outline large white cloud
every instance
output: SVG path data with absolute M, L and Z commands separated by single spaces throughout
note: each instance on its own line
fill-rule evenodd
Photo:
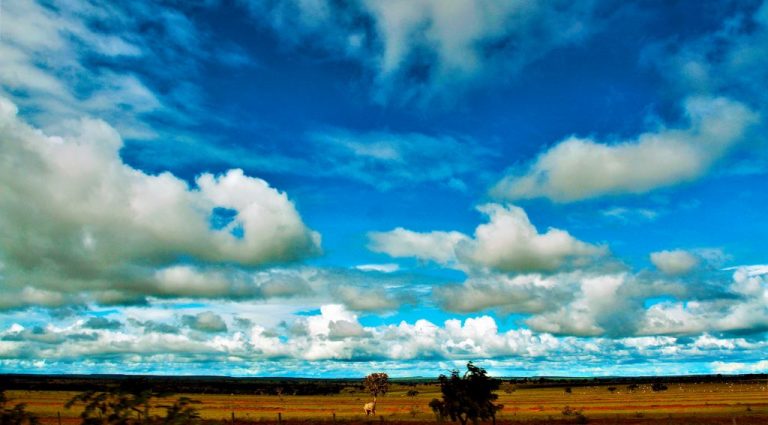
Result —
M 700 177 L 718 160 L 740 141 L 749 127 L 757 122 L 758 116 L 743 104 L 726 98 L 694 97 L 685 101 L 685 112 L 689 121 L 688 128 L 672 128 L 664 127 L 641 134 L 634 139 L 609 143 L 603 143 L 587 138 L 570 137 L 544 152 L 520 174 L 514 173 L 503 178 L 493 189 L 493 194 L 503 199 L 523 199 L 545 197 L 558 202 L 568 202 L 608 195 L 644 193 L 654 189 L 690 181 Z
M 480 211 L 488 216 L 491 221 L 476 227 L 473 242 L 461 247 L 459 254 L 462 260 L 468 263 L 480 265 L 504 272 L 519 271 L 534 271 L 538 270 L 553 271 L 565 265 L 569 261 L 586 262 L 592 257 L 603 255 L 608 251 L 604 248 L 577 240 L 566 231 L 551 227 L 541 234 L 531 222 L 523 209 L 515 206 L 503 206 L 496 204 L 488 204 L 480 207 Z
M 573 263 L 584 265 L 592 258 L 606 254 L 606 248 L 579 241 L 564 230 L 552 228 L 540 234 L 523 209 L 512 205 L 486 204 L 477 209 L 488 217 L 490 222 L 478 226 L 475 230 L 473 238 L 458 232 L 445 232 L 437 231 L 421 233 L 399 228 L 386 232 L 369 232 L 370 248 L 377 252 L 382 252 L 395 257 L 414 257 L 462 267 L 480 267 L 505 272 L 553 271 Z
M 105 291 L 101 294 L 109 299 L 109 291 L 126 294 L 152 292 L 147 286 L 155 286 L 153 275 L 155 268 L 172 264 L 181 257 L 216 263 L 226 262 L 252 266 L 270 263 L 295 261 L 319 252 L 320 236 L 305 226 L 293 204 L 286 195 L 272 188 L 263 180 L 246 176 L 239 170 L 231 170 L 220 176 L 205 174 L 197 178 L 197 189 L 168 173 L 150 175 L 126 165 L 119 156 L 122 140 L 115 130 L 102 121 L 87 119 L 69 122 L 67 134 L 50 137 L 18 117 L 15 105 L 6 99 L 0 99 L 0 182 L 4 189 L 0 194 L 0 260 L 3 264 L 3 286 L 8 290 L 30 294 L 30 300 L 48 298 L 43 291 L 74 293 L 81 291 Z M 220 229 L 212 228 L 210 221 L 215 208 L 226 208 L 233 211 L 232 224 Z
M 738 267 L 734 269 L 732 279 L 728 286 L 728 295 L 718 298 L 693 301 L 671 301 L 658 303 L 648 308 L 638 332 L 645 334 L 695 334 L 705 332 L 713 332 L 743 334 L 765 332 L 768 328 L 768 269 L 765 265 Z

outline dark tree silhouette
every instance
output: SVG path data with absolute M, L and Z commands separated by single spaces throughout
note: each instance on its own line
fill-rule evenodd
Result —
M 449 416 L 453 422 L 459 421 L 462 425 L 466 425 L 469 420 L 476 424 L 480 420 L 492 419 L 495 424 L 495 414 L 504 407 L 493 403 L 498 397 L 494 392 L 499 389 L 501 381 L 488 376 L 486 370 L 476 366 L 472 362 L 468 362 L 465 374 L 460 375 L 458 370 L 453 370 L 449 376 L 440 375 L 439 380 L 443 397 L 442 403 L 436 399 L 429 404 L 438 416 Z
M 166 416 L 162 420 L 162 425 L 179 425 L 197 423 L 200 419 L 200 414 L 192 405 L 201 403 L 200 401 L 188 398 L 189 397 L 181 397 L 172 404 L 174 405 L 166 406 L 160 406 L 166 408 Z
M 18 403 L 10 407 L 10 400 L 6 396 L 4 390 L 0 390 L 0 425 L 35 425 L 39 424 L 38 418 L 33 414 L 27 411 L 25 403 Z
M 172 425 L 192 423 L 199 419 L 199 415 L 192 405 L 200 402 L 186 397 L 181 397 L 171 405 L 152 405 L 158 398 L 171 396 L 167 393 L 161 393 L 151 390 L 114 388 L 108 391 L 88 391 L 77 395 L 67 402 L 65 406 L 68 409 L 76 405 L 83 404 L 83 410 L 80 415 L 83 425 L 123 425 L 156 424 Z M 150 416 L 150 410 L 153 407 L 166 408 L 166 417 Z

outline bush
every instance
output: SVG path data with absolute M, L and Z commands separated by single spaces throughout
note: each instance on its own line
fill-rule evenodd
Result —
M 495 419 L 496 412 L 502 409 L 502 405 L 492 403 L 499 397 L 493 392 L 498 389 L 502 381 L 488 376 L 485 370 L 469 362 L 465 373 L 461 376 L 458 370 L 452 371 L 450 377 L 441 374 L 439 378 L 443 400 L 434 399 L 430 404 L 434 412 L 443 417 L 448 416 L 453 421 L 458 421 L 463 425 L 469 420 L 473 421 Z

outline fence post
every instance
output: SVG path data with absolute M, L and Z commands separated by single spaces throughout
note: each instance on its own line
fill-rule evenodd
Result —
M 336 422 L 336 414 L 334 411 L 332 414 L 332 421 L 334 425 Z
M 281 425 L 282 423 L 282 416 L 281 412 L 278 412 L 277 416 L 278 418 L 278 424 Z
M 231 413 L 231 417 L 232 425 L 236 424 L 235 423 L 235 414 L 233 410 Z
M 380 424 L 384 424 L 384 416 L 382 415 L 380 415 Z
M 61 416 L 59 411 L 57 411 L 57 415 L 58 425 L 61 425 L 62 421 L 61 423 Z

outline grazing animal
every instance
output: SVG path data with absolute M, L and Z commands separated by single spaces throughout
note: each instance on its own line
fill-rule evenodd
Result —
M 376 406 L 376 402 L 375 397 L 373 402 L 366 403 L 364 406 L 364 410 L 367 416 L 371 415 L 375 415 L 376 411 L 375 412 Z

